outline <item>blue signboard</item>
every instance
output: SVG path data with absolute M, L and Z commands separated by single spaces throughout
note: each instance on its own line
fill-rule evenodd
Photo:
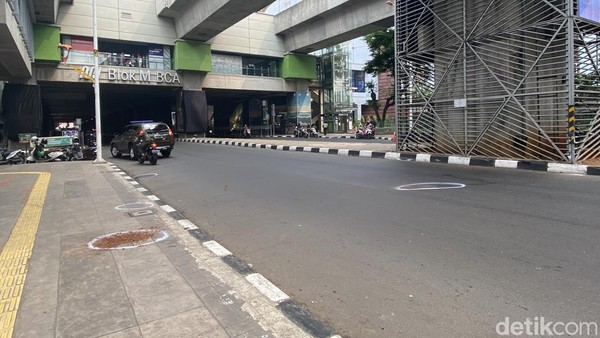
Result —
M 149 56 L 152 57 L 163 57 L 164 53 L 163 47 L 161 46 L 154 46 L 149 48 Z

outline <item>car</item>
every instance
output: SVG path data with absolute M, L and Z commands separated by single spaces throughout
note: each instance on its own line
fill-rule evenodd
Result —
M 171 129 L 166 123 L 147 120 L 142 121 L 130 121 L 119 133 L 115 134 L 110 143 L 110 148 L 111 156 L 117 158 L 121 157 L 124 154 L 128 154 L 132 160 L 138 159 L 133 146 L 137 137 L 141 134 L 146 133 L 153 137 L 158 149 L 163 157 L 169 157 L 174 147 L 175 140 L 174 135 Z

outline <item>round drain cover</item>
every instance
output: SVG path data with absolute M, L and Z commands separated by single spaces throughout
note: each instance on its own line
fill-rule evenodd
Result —
M 416 183 L 404 185 L 397 187 L 396 190 L 406 191 L 407 190 L 434 190 L 451 189 L 464 188 L 465 184 L 460 183 L 442 182 L 425 182 L 423 183 Z
M 161 241 L 169 237 L 166 231 L 155 228 L 150 229 L 143 229 L 113 233 L 98 237 L 92 240 L 88 243 L 88 248 L 98 250 L 127 249 L 134 248 L 147 245 Z
M 121 211 L 130 211 L 148 209 L 153 207 L 153 203 L 151 202 L 133 202 L 135 203 L 130 203 L 117 206 L 117 207 L 114 208 Z

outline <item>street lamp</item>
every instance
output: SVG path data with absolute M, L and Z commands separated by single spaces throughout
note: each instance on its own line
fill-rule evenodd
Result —
M 95 115 L 96 137 L 96 158 L 93 163 L 99 164 L 106 163 L 102 156 L 102 143 L 101 122 L 100 99 L 100 82 L 99 84 L 100 75 L 98 57 L 97 17 L 96 2 L 97 0 L 93 0 L 92 4 L 93 6 L 93 40 L 94 68 L 94 83 L 95 105 Z

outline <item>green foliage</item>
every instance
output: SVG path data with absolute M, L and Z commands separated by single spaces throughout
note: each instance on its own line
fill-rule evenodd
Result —
M 369 34 L 364 38 L 370 51 L 371 59 L 366 64 L 364 68 L 365 72 L 375 75 L 388 73 L 393 79 L 395 72 L 395 35 L 393 29 L 386 29 Z M 379 111 L 379 104 L 377 100 L 377 94 L 375 91 L 375 85 L 372 81 L 366 84 L 371 99 L 367 101 L 369 105 L 375 112 L 377 121 L 382 125 L 384 124 L 389 107 L 395 105 L 395 87 L 387 88 L 379 88 L 379 94 L 385 98 L 385 103 L 382 112 Z
M 575 90 L 599 91 L 600 91 L 600 78 L 596 72 L 588 73 L 583 73 L 579 72 L 575 74 Z
M 382 74 L 389 72 L 394 76 L 395 68 L 394 55 L 395 51 L 394 42 L 395 38 L 393 29 L 386 29 L 366 35 L 364 38 L 370 51 L 371 60 L 367 62 L 364 68 L 365 71 L 370 74 Z
M 368 91 L 370 96 L 370 100 L 368 100 L 369 106 L 370 106 L 376 110 L 378 109 L 378 103 L 376 94 L 375 89 L 375 83 L 372 81 L 368 81 L 370 82 L 366 83 L 366 87 Z

